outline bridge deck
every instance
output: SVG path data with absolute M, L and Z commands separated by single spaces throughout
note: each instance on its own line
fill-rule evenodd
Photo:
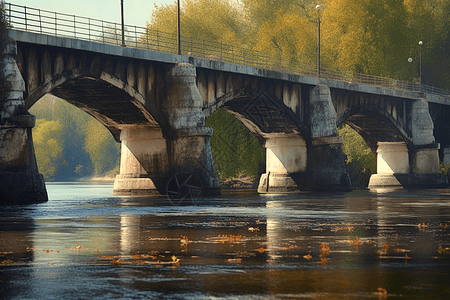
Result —
M 315 85 L 324 84 L 331 88 L 365 93 L 370 94 L 390 96 L 416 100 L 422 98 L 429 102 L 441 104 L 450 105 L 450 95 L 440 95 L 422 92 L 408 91 L 377 86 L 361 84 L 307 76 L 282 72 L 249 66 L 234 64 L 218 60 L 210 60 L 189 56 L 166 53 L 155 51 L 132 48 L 64 37 L 59 37 L 31 32 L 11 29 L 9 34 L 15 41 L 19 42 L 87 51 L 109 55 L 119 56 L 150 61 L 173 64 L 178 63 L 189 63 L 198 68 L 210 69 L 214 70 L 246 75 L 268 78 L 309 85 Z

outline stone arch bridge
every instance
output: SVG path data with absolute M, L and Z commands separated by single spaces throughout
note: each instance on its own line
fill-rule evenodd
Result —
M 439 174 L 439 159 L 447 163 L 450 146 L 450 97 L 418 92 L 410 92 L 373 86 L 322 79 L 191 57 L 122 47 L 15 30 L 10 30 L 11 40 L 5 58 L 4 73 L 11 84 L 11 92 L 0 108 L 0 176 L 2 184 L 0 191 L 4 202 L 45 201 L 47 197 L 43 179 L 37 169 L 30 131 L 34 124 L 34 118 L 27 110 L 44 95 L 50 93 L 63 99 L 87 112 L 108 128 L 116 140 L 122 144 L 120 172 L 115 181 L 114 192 L 120 194 L 150 193 L 157 191 L 164 193 L 168 179 L 175 174 L 185 172 L 197 175 L 201 179 L 205 194 L 216 194 L 221 191 L 214 169 L 209 140 L 213 133 L 211 128 L 205 127 L 205 119 L 221 107 L 233 115 L 249 129 L 266 149 L 266 173 L 262 175 L 258 189 L 261 193 L 300 190 L 347 190 L 351 187 L 341 148 L 342 141 L 336 129 L 341 123 L 347 123 L 359 133 L 377 155 L 378 172 L 371 177 L 370 187 L 390 187 L 394 186 L 435 188 L 448 186 L 446 176 Z

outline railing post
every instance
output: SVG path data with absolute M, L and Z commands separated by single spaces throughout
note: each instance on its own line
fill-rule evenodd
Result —
M 27 8 L 25 5 L 24 10 L 25 27 L 25 31 L 27 31 Z
M 74 24 L 74 37 L 76 40 L 76 19 L 75 18 L 76 18 L 74 14 L 74 21 L 73 20 Z
M 88 33 L 89 41 L 91 41 L 90 24 L 91 26 L 90 22 L 90 18 L 88 18 Z
M 157 36 L 157 51 L 159 51 L 159 30 L 156 30 Z
M 38 12 L 39 10 L 39 22 L 40 26 L 39 24 L 40 30 L 41 35 L 42 33 L 42 28 L 41 13 L 39 8 Z
M 104 27 L 103 20 L 102 21 L 102 35 L 103 43 L 105 43 L 104 31 Z
M 54 17 L 55 25 L 55 36 L 57 36 L 57 14 L 55 11 L 54 15 L 55 13 L 55 19 Z
M 114 34 L 116 43 L 118 46 L 118 41 L 117 26 L 116 25 L 118 24 L 114 23 L 115 27 L 114 25 Z

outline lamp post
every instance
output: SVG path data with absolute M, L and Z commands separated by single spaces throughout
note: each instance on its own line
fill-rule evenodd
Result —
M 419 76 L 420 90 L 422 87 L 422 48 L 423 42 L 421 41 L 419 41 L 420 50 L 419 59 L 420 71 L 419 75 L 420 77 Z
M 422 49 L 423 41 L 419 41 L 419 43 L 418 43 L 420 47 L 419 54 L 419 91 L 422 91 Z M 413 62 L 413 58 L 409 57 L 411 58 L 408 58 L 408 62 L 412 63 Z
M 320 58 L 320 21 L 320 11 L 322 7 L 321 3 L 316 6 L 316 10 L 318 11 L 318 36 L 317 53 L 317 78 L 320 78 L 320 71 L 321 67 Z
M 181 55 L 180 35 L 180 0 L 177 0 L 177 54 L 180 55 Z
M 124 13 L 123 0 L 121 0 L 121 21 L 122 25 L 121 23 L 122 35 L 122 44 L 121 46 L 125 47 L 125 43 L 124 30 Z

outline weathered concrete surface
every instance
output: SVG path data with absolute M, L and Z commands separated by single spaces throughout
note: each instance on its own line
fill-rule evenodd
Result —
M 412 150 L 408 150 L 406 143 L 402 142 L 396 143 L 379 143 L 377 152 L 378 156 L 377 161 L 377 174 L 372 175 L 369 182 L 369 188 L 395 187 L 412 188 L 441 188 L 448 187 L 448 180 L 446 174 L 440 174 L 439 161 L 437 148 L 428 148 Z
M 44 202 L 48 200 L 43 177 L 38 171 L 34 152 L 31 129 L 35 126 L 35 118 L 27 113 L 23 98 L 24 82 L 19 71 L 15 59 L 16 51 L 16 45 L 14 41 L 10 41 L 6 50 L 4 62 L 3 73 L 10 84 L 11 91 L 3 102 L 0 112 L 0 205 L 11 204 L 20 204 Z
M 433 134 L 434 125 L 429 110 L 428 102 L 422 98 L 413 102 L 411 106 L 411 140 L 409 145 L 405 142 L 378 142 L 377 157 L 377 174 L 372 175 L 369 182 L 369 188 L 390 187 L 423 188 L 440 188 L 448 186 L 448 180 L 446 174 L 440 174 L 439 149 L 439 144 L 435 144 L 435 138 Z
M 311 139 L 311 146 L 309 150 L 309 165 L 311 177 L 310 181 L 311 188 L 315 190 L 351 190 L 351 185 L 350 179 L 345 169 L 345 163 L 341 147 L 343 140 L 338 134 L 336 126 L 337 122 L 337 116 L 331 98 L 330 88 L 323 85 L 318 85 L 312 89 L 310 100 L 310 113 Z
M 205 127 L 205 119 L 221 106 L 235 116 L 256 136 L 262 145 L 267 144 L 268 166 L 267 181 L 261 184 L 262 190 L 277 189 L 348 189 L 350 183 L 346 171 L 341 148 L 342 140 L 338 137 L 336 125 L 347 122 L 362 135 L 375 153 L 378 142 L 407 142 L 409 171 L 422 174 L 436 170 L 436 156 L 438 148 L 433 135 L 433 122 L 440 119 L 440 128 L 450 127 L 450 117 L 440 116 L 450 103 L 450 97 L 438 96 L 308 77 L 192 57 L 129 48 L 12 30 L 11 34 L 20 46 L 17 64 L 25 80 L 24 87 L 25 111 L 46 93 L 51 93 L 88 112 L 109 129 L 115 138 L 123 143 L 121 174 L 116 179 L 115 192 L 153 193 L 156 189 L 163 193 L 168 179 L 179 172 L 192 172 L 202 179 L 206 190 L 218 192 L 218 181 L 214 171 L 209 141 L 212 131 Z M 277 148 L 275 141 L 286 136 L 305 139 L 306 145 L 285 145 L 288 149 Z M 443 143 L 443 148 L 450 144 L 450 137 L 443 136 L 437 143 Z M 9 109 L 3 109 L 0 113 L 6 114 L 17 105 L 12 102 Z M 433 113 L 429 113 L 428 103 L 432 103 Z
M 291 134 L 284 137 L 273 138 L 267 139 L 265 144 L 266 152 L 266 173 L 261 175 L 260 182 L 258 188 L 258 192 L 262 193 L 281 192 L 300 190 L 300 188 L 292 176 L 292 174 L 303 173 L 307 173 L 307 151 L 306 142 L 303 137 Z
M 114 186 L 114 193 L 119 194 L 127 193 L 136 194 L 154 194 L 156 189 L 161 195 L 166 193 L 167 183 L 171 177 L 179 173 L 192 173 L 201 179 L 204 194 L 208 195 L 220 193 L 219 182 L 214 170 L 209 140 L 212 134 L 212 129 L 205 127 L 205 117 L 202 111 L 202 100 L 195 83 L 196 75 L 195 68 L 189 64 L 177 64 L 168 70 L 165 97 L 160 108 L 170 126 L 165 135 L 161 129 L 136 126 L 122 129 L 120 138 L 122 143 L 121 164 L 120 175 L 116 178 Z

